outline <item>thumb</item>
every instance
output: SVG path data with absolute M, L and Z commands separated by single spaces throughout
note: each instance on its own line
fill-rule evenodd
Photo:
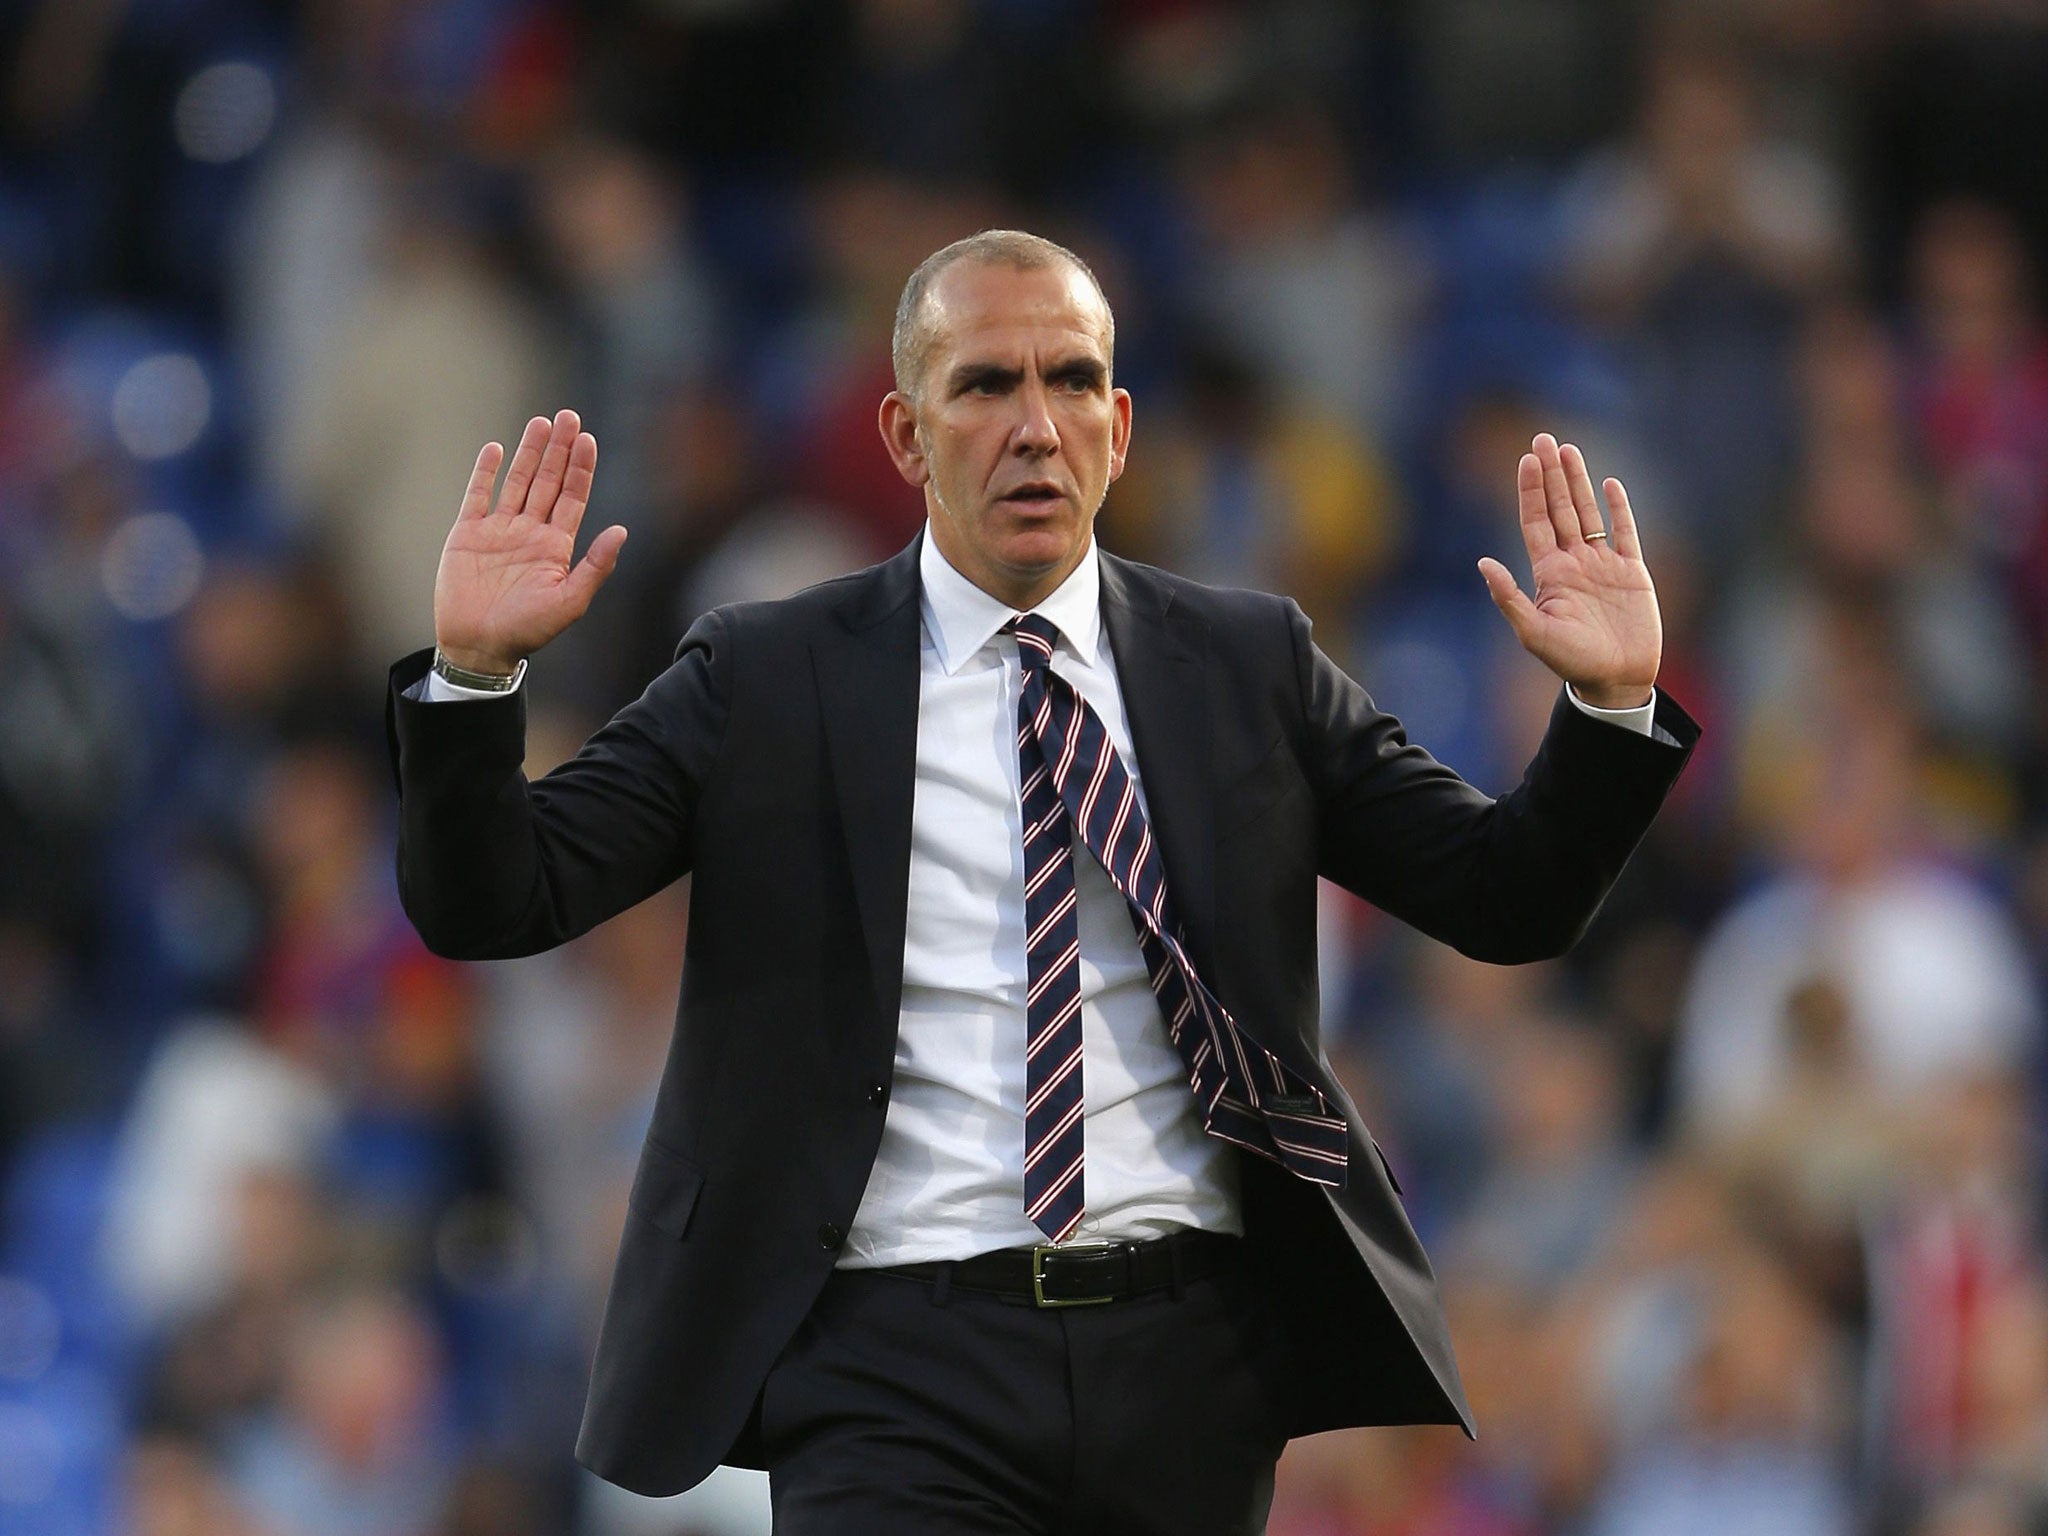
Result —
M 1541 621 L 1541 615 L 1527 595 L 1519 588 L 1510 572 L 1499 562 L 1489 557 L 1482 557 L 1478 562 L 1478 567 L 1493 601 L 1525 648 L 1533 650 L 1533 639 Z
M 627 530 L 618 524 L 601 531 L 592 541 L 584 557 L 569 573 L 565 584 L 578 615 L 586 610 L 600 588 L 615 568 L 621 550 L 627 538 Z

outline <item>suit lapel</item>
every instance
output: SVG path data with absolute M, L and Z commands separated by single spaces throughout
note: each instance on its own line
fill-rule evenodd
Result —
M 1210 713 L 1204 661 L 1209 639 L 1205 624 L 1173 611 L 1171 593 L 1134 566 L 1105 552 L 1101 556 L 1103 614 L 1134 745 L 1153 834 L 1162 851 L 1169 889 L 1197 958 L 1214 955 L 1215 801 Z
M 1174 604 L 1171 589 L 1139 567 L 1106 554 L 1102 558 L 1104 612 L 1149 811 L 1149 822 L 1165 862 L 1168 887 L 1187 931 L 1190 954 L 1206 984 L 1229 991 L 1224 965 L 1225 938 L 1217 932 L 1217 781 L 1213 746 L 1216 731 L 1209 679 L 1213 642 L 1208 625 Z M 1305 1080 L 1322 1084 L 1330 1076 L 1297 1031 L 1260 1015 L 1250 999 L 1240 998 L 1232 1016 L 1239 1030 Z
M 876 570 L 873 580 L 857 584 L 838 615 L 843 632 L 812 648 L 836 800 L 847 847 L 855 894 L 880 1020 L 893 1029 L 900 1007 L 915 775 L 919 682 L 918 562 L 921 537 Z

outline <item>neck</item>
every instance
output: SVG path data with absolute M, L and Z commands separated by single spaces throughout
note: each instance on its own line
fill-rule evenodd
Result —
M 976 562 L 954 547 L 941 533 L 937 519 L 928 519 L 927 533 L 948 565 L 973 585 L 1002 604 L 1020 612 L 1034 608 L 1060 587 L 1085 559 L 1092 544 L 1092 534 L 1067 558 L 1050 570 L 1015 571 Z
M 1050 573 L 1024 580 L 993 585 L 970 576 L 981 589 L 1013 609 L 1024 612 L 1035 608 L 1059 588 L 1078 566 L 1086 552 L 1085 545 L 1083 550 L 1060 568 Z

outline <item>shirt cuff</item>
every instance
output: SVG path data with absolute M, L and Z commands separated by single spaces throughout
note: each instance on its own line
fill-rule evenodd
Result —
M 499 691 L 468 688 L 448 680 L 430 667 L 417 686 L 416 700 L 427 703 L 500 700 L 513 696 L 523 684 L 523 679 L 511 689 Z
M 1568 682 L 1566 692 L 1572 704 L 1586 715 L 1645 736 L 1654 736 L 1654 721 L 1656 694 L 1653 687 L 1651 698 L 1639 706 L 1615 709 L 1592 706 L 1579 697 Z M 431 681 L 440 682 L 438 678 L 430 674 Z

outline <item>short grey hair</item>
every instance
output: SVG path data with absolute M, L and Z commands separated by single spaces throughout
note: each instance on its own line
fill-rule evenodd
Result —
M 1105 343 L 1109 362 L 1113 365 L 1115 330 L 1114 316 L 1100 282 L 1088 264 L 1073 251 L 1041 236 L 1012 229 L 987 229 L 954 242 L 929 255 L 911 275 L 904 288 L 896 310 L 892 338 L 892 359 L 896 389 L 914 399 L 921 395 L 923 376 L 936 335 L 929 313 L 929 291 L 942 272 L 961 261 L 1007 266 L 1020 271 L 1037 270 L 1065 263 L 1086 277 L 1102 301 L 1106 322 Z

